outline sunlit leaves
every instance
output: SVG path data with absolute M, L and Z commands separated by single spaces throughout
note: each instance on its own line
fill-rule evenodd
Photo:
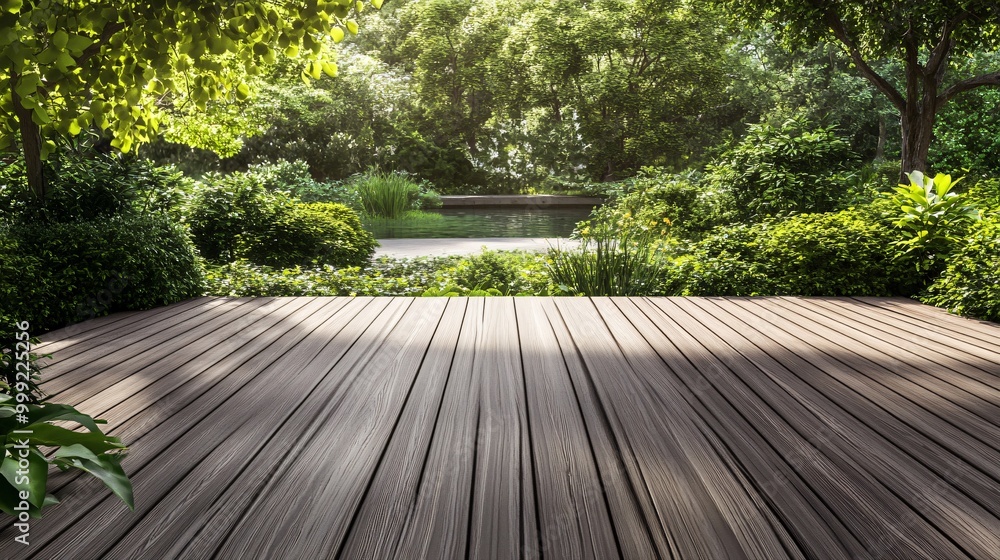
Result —
M 311 79 L 337 75 L 327 45 L 344 39 L 345 30 L 356 35 L 359 25 L 347 17 L 361 9 L 362 3 L 355 0 L 324 2 L 242 0 L 228 3 L 208 3 L 192 0 L 155 1 L 151 0 L 72 2 L 65 0 L 0 0 L 0 81 L 12 83 L 18 99 L 45 138 L 78 134 L 93 126 L 113 136 L 115 146 L 124 151 L 151 139 L 164 115 L 162 105 L 167 99 L 204 108 L 210 101 L 226 99 L 245 100 L 251 95 L 244 78 L 261 73 L 261 67 L 276 63 L 278 56 L 303 59 L 304 75 Z M 18 131 L 17 118 L 9 96 L 0 105 L 0 143 L 9 144 Z

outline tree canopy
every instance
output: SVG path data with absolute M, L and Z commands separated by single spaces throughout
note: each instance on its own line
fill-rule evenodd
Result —
M 162 122 L 161 102 L 175 95 L 200 107 L 217 98 L 246 98 L 251 92 L 242 77 L 259 73 L 261 66 L 274 62 L 279 49 L 286 56 L 304 58 L 303 79 L 318 79 L 322 74 L 335 75 L 338 69 L 328 56 L 327 45 L 359 30 L 353 15 L 364 8 L 362 0 L 300 0 L 272 1 L 252 0 L 218 3 L 195 0 L 0 0 L 0 78 L 9 85 L 0 98 L 0 148 L 20 140 L 33 190 L 42 197 L 45 192 L 40 162 L 53 150 L 58 136 L 73 136 L 92 128 L 111 136 L 111 145 L 125 152 L 150 139 Z M 368 0 L 376 9 L 383 1 Z
M 994 0 L 871 1 L 805 0 L 722 0 L 724 4 L 745 22 L 753 26 L 771 22 L 790 46 L 804 46 L 826 40 L 839 43 L 851 59 L 858 71 L 878 89 L 900 113 L 902 134 L 902 171 L 924 170 L 938 110 L 959 94 L 978 87 L 1000 85 L 1000 69 L 969 75 L 958 75 L 956 59 L 984 49 L 993 50 L 1000 46 L 1000 5 Z M 904 75 L 901 80 L 875 69 L 875 61 L 892 58 L 902 64 Z

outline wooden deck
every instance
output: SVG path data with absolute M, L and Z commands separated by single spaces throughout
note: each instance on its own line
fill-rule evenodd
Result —
M 19 545 L 9 521 L 0 531 L 0 558 L 87 559 L 547 558 L 558 559 L 1000 558 L 1000 326 L 962 319 L 900 299 L 692 298 L 293 298 L 203 299 L 146 312 L 115 315 L 45 336 L 42 351 L 54 354 L 43 385 L 52 398 L 109 420 L 109 428 L 132 448 L 124 464 L 135 485 L 136 511 L 132 513 L 97 482 L 68 472 L 54 475 L 54 488 L 62 502 L 30 525 L 30 546 Z

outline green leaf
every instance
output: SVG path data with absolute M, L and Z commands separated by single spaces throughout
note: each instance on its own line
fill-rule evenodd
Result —
M 65 49 L 68 43 L 69 37 L 68 33 L 61 29 L 56 31 L 52 38 L 52 44 L 60 50 Z
M 87 450 L 81 446 L 71 446 L 60 449 L 54 456 L 59 462 L 87 472 L 98 478 L 120 498 L 130 509 L 134 510 L 134 501 L 132 485 L 122 468 L 120 464 L 120 456 L 104 455 L 93 458 L 87 457 Z
M 52 424 L 43 423 L 30 425 L 26 430 L 32 430 L 30 440 L 37 445 L 60 446 L 82 445 L 96 453 L 125 448 L 118 439 L 98 432 L 79 432 L 66 429 Z
M 11 13 L 19 13 L 23 5 L 23 0 L 4 0 L 3 5 L 4 10 Z
M 7 482 L 19 491 L 27 490 L 29 494 L 29 502 L 38 509 L 43 505 L 47 486 L 48 462 L 36 449 L 30 448 L 27 459 L 28 465 L 26 471 L 19 471 L 19 457 L 11 456 L 6 457 L 0 465 L 0 473 Z M 21 450 L 17 449 L 7 449 L 15 455 L 19 455 Z
M 380 10 L 382 6 L 383 2 L 383 0 L 371 0 L 371 3 L 373 7 Z
M 359 30 L 359 26 L 355 20 L 347 20 L 345 23 L 348 31 L 353 35 L 357 35 Z
M 344 31 L 340 27 L 335 27 L 330 30 L 330 35 L 335 43 L 339 43 L 344 39 L 345 35 Z

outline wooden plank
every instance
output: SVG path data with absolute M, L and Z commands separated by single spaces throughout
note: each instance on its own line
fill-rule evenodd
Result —
M 858 392 L 837 381 L 835 376 L 797 355 L 790 347 L 791 336 L 777 336 L 773 327 L 762 332 L 754 328 L 741 328 L 741 323 L 749 327 L 760 319 L 738 305 L 725 305 L 699 298 L 677 303 L 689 304 L 710 315 L 727 327 L 721 329 L 698 316 L 707 326 L 726 338 L 745 339 L 765 354 L 782 364 L 783 368 L 771 368 L 766 371 L 776 383 L 799 396 L 804 405 L 815 413 L 825 417 L 830 430 L 876 432 L 885 439 L 878 444 L 893 454 L 897 449 L 908 455 L 909 459 L 899 459 L 921 464 L 941 478 L 931 487 L 941 487 L 944 482 L 957 488 L 995 515 L 1000 513 L 1000 487 L 996 479 L 971 465 L 968 457 L 958 454 L 933 440 L 899 417 L 891 413 L 877 390 Z M 964 443 L 953 441 L 959 451 L 967 447 Z M 859 440 L 877 440 L 876 436 L 866 435 Z M 872 447 L 859 454 L 864 457 L 872 453 Z M 852 421 L 842 415 L 841 410 L 857 420 Z M 992 475 L 1000 477 L 1000 468 L 995 468 Z M 845 436 L 848 442 L 853 443 L 853 439 Z
M 143 319 L 156 315 L 165 318 L 189 308 L 200 306 L 216 297 L 197 297 L 169 305 L 142 311 L 123 311 L 73 324 L 60 328 L 52 330 L 40 336 L 39 348 L 47 348 L 51 346 L 52 350 L 63 348 L 86 341 L 95 336 L 113 329 L 117 330 Z
M 415 558 L 465 558 L 467 553 L 471 502 L 476 453 L 476 440 L 479 424 L 479 396 L 481 379 L 472 373 L 479 339 L 484 336 L 484 298 L 469 298 L 441 407 L 437 417 L 428 455 L 422 470 L 419 488 L 414 504 L 409 511 L 393 557 L 409 556 Z
M 955 339 L 988 350 L 995 348 L 1000 342 L 1000 338 L 993 340 L 985 334 L 991 330 L 1000 329 L 1000 325 L 994 326 L 984 322 L 970 321 L 960 318 L 967 323 L 968 329 L 958 329 L 935 321 L 935 317 L 940 317 L 936 313 L 928 315 L 913 313 L 907 313 L 907 309 L 921 309 L 928 306 L 923 305 L 895 307 L 892 303 L 894 299 L 883 300 L 878 298 L 842 298 L 844 303 L 854 309 L 862 308 L 883 317 L 906 326 L 907 330 L 913 331 L 917 329 L 925 333 L 932 333 L 942 335 L 947 339 Z
M 654 518 L 647 518 L 647 523 L 665 534 L 672 550 L 659 552 L 662 557 L 676 556 L 694 558 L 745 558 L 749 556 L 698 470 L 718 464 L 718 459 L 690 417 L 684 417 L 689 410 L 680 402 L 661 403 L 650 392 L 644 381 L 646 371 L 637 372 L 634 368 L 646 369 L 646 361 L 635 362 L 622 352 L 598 311 L 589 299 L 557 299 L 557 305 L 592 374 L 602 400 L 626 429 L 616 434 L 620 447 L 629 449 L 639 470 L 630 472 L 635 488 L 645 488 L 656 509 Z
M 470 528 L 469 558 L 519 558 L 537 543 L 536 514 L 534 504 L 534 489 L 531 466 L 530 431 L 526 414 L 523 373 L 520 360 L 516 320 L 512 298 L 486 298 L 484 306 L 484 336 L 478 339 L 473 366 L 473 375 L 480 377 L 479 414 Z
M 804 554 L 761 495 L 751 485 L 738 462 L 725 447 L 709 423 L 684 397 L 688 389 L 679 376 L 693 371 L 689 362 L 677 360 L 681 355 L 677 348 L 667 348 L 672 344 L 658 333 L 656 325 L 627 298 L 595 298 L 594 304 L 635 372 L 642 374 L 645 385 L 663 404 L 691 424 L 684 428 L 699 437 L 677 438 L 693 468 L 692 476 L 703 484 L 721 519 L 733 533 L 741 555 L 751 558 L 804 558 Z M 721 407 L 723 414 L 730 413 L 728 404 Z
M 410 306 L 398 321 L 386 321 L 383 333 L 361 338 L 332 370 L 329 378 L 343 378 L 327 390 L 314 392 L 292 419 L 302 419 L 301 430 L 291 426 L 291 433 L 299 434 L 296 447 L 277 457 L 284 457 L 267 486 L 217 551 L 218 557 L 253 558 L 284 556 L 292 558 L 324 558 L 334 556 L 339 549 L 387 444 L 447 302 L 445 298 L 421 299 L 393 298 L 394 301 L 406 301 Z M 188 550 L 184 556 L 197 555 Z
M 406 404 L 367 493 L 353 522 L 347 540 L 337 557 L 354 559 L 375 559 L 399 557 L 401 553 L 397 549 L 409 513 L 415 506 L 425 463 L 428 457 L 431 442 L 459 339 L 468 298 L 451 298 L 435 333 Z
M 254 311 L 251 317 L 245 317 L 211 337 L 205 337 L 204 344 L 185 345 L 182 350 L 175 346 L 176 340 L 161 346 L 171 348 L 175 352 L 191 359 L 183 363 L 179 360 L 163 360 L 155 365 L 156 373 L 129 376 L 86 399 L 75 396 L 71 400 L 79 403 L 76 408 L 88 414 L 108 420 L 111 426 L 117 426 L 121 419 L 114 409 L 127 410 L 132 417 L 146 409 L 148 405 L 168 397 L 176 390 L 180 389 L 191 395 L 195 394 L 194 390 L 205 391 L 222 376 L 202 375 L 208 371 L 218 371 L 216 364 L 230 358 L 235 352 L 250 357 L 249 351 L 262 349 L 286 331 L 280 323 L 287 320 L 291 329 L 294 314 L 301 309 L 320 309 L 314 298 L 280 298 L 265 306 Z
M 799 550 L 811 557 L 851 558 L 866 554 L 862 544 L 821 495 L 806 473 L 800 471 L 799 462 L 813 455 L 774 441 L 766 427 L 781 421 L 765 410 L 757 409 L 764 416 L 754 416 L 732 404 L 725 393 L 732 384 L 733 372 L 713 351 L 711 341 L 692 336 L 677 323 L 685 316 L 676 312 L 668 313 L 659 307 L 660 300 L 636 300 L 633 304 L 656 325 L 645 329 L 641 333 L 670 367 L 683 381 L 684 385 L 675 385 L 675 389 L 725 443 L 752 481 L 751 487 L 767 502 L 784 527 L 795 536 L 795 544 L 786 542 L 786 547 L 793 553 Z M 636 321 L 641 320 L 631 311 L 630 316 Z
M 855 363 L 848 351 L 831 354 L 818 351 L 803 351 L 825 344 L 826 340 L 811 332 L 789 322 L 765 307 L 759 306 L 749 300 L 733 298 L 718 301 L 726 305 L 731 305 L 748 313 L 750 318 L 747 322 L 757 331 L 771 336 L 790 352 L 802 354 L 801 358 L 854 392 L 857 396 L 870 401 L 874 405 L 897 417 L 933 441 L 959 456 L 993 478 L 1000 481 L 1000 453 L 985 445 L 969 445 L 969 434 L 937 415 L 934 408 L 923 408 L 917 405 L 906 392 L 893 391 L 881 383 L 888 372 L 881 372 L 864 362 Z
M 1000 520 L 968 497 L 953 491 L 951 477 L 939 476 L 905 454 L 890 442 L 822 398 L 808 385 L 773 381 L 788 369 L 772 356 L 761 352 L 727 325 L 706 314 L 689 301 L 676 300 L 671 302 L 688 312 L 690 319 L 684 322 L 690 329 L 709 329 L 719 342 L 724 341 L 754 365 L 760 373 L 740 376 L 758 397 L 777 409 L 802 436 L 815 438 L 817 450 L 832 462 L 850 469 L 857 465 L 869 473 L 870 477 L 854 477 L 848 484 L 859 481 L 866 485 L 852 488 L 835 489 L 825 497 L 832 503 L 849 501 L 854 496 L 869 496 L 882 499 L 886 509 L 871 508 L 862 502 L 848 509 L 851 515 L 874 526 L 893 525 L 904 510 L 895 500 L 896 496 L 939 531 L 937 548 L 920 547 L 925 552 L 937 551 L 931 556 L 950 556 L 956 553 L 950 541 L 955 540 L 966 550 L 978 555 L 989 549 L 1000 550 L 1000 538 L 989 529 Z M 865 483 L 870 480 L 876 480 L 892 492 L 880 495 L 878 486 L 873 490 Z M 922 521 L 907 524 L 914 531 L 931 534 Z M 870 550 L 876 546 L 882 536 L 867 543 Z M 893 548 L 904 549 L 898 539 L 892 539 Z
M 293 459 L 309 437 L 309 426 L 320 416 L 318 408 L 344 380 L 333 368 L 351 352 L 360 352 L 381 341 L 380 330 L 393 327 L 407 305 L 403 302 L 366 298 L 353 301 L 344 308 L 353 308 L 349 322 L 338 320 L 325 323 L 294 349 L 295 358 L 283 357 L 273 368 L 254 379 L 254 383 L 266 374 L 277 374 L 267 383 L 278 383 L 263 400 L 249 406 L 250 418 L 229 437 L 217 445 L 177 480 L 175 489 L 162 497 L 155 507 L 106 554 L 105 558 L 208 558 L 247 511 L 248 505 L 261 498 L 266 486 L 273 483 L 278 465 Z M 215 417 L 208 418 L 200 424 L 212 428 L 238 411 L 228 410 Z M 291 502 L 308 500 L 311 496 L 303 491 L 280 494 Z M 295 513 L 295 503 L 291 503 L 286 515 Z M 198 547 L 207 548 L 207 552 L 191 552 Z M 306 406 L 312 414 L 301 414 Z
M 551 326 L 540 301 L 534 298 L 519 298 L 514 300 L 518 334 L 524 372 L 538 500 L 539 543 L 530 543 L 523 555 L 528 558 L 581 559 L 589 558 L 604 559 L 618 558 L 619 554 L 602 486 L 574 388 Z
M 240 306 L 212 316 L 194 325 L 181 325 L 160 332 L 144 340 L 143 350 L 136 353 L 131 351 L 105 356 L 92 361 L 84 368 L 79 368 L 74 360 L 67 360 L 64 367 L 78 368 L 73 373 L 61 376 L 45 385 L 44 389 L 50 397 L 65 402 L 79 402 L 105 391 L 114 384 L 129 378 L 135 379 L 135 383 L 151 382 L 170 370 L 164 364 L 171 368 L 180 365 L 186 360 L 193 360 L 226 338 L 253 324 L 258 319 L 282 304 L 270 298 L 256 298 Z M 81 385 L 86 380 L 93 378 L 91 382 Z
M 850 303 L 832 302 L 817 298 L 795 300 L 797 304 L 807 306 L 834 320 L 883 343 L 907 351 L 901 355 L 912 354 L 932 364 L 928 372 L 940 372 L 945 380 L 962 386 L 965 379 L 970 378 L 991 388 L 986 397 L 996 402 L 1000 396 L 1000 346 L 987 349 L 950 336 L 943 340 L 938 337 L 929 336 L 925 330 L 897 320 L 890 315 L 878 312 L 875 308 L 854 302 Z M 946 368 L 958 375 L 944 373 L 941 368 Z M 966 389 L 977 393 L 978 387 Z M 966 378 L 959 381 L 956 377 Z
M 119 335 L 136 330 L 144 325 L 156 324 L 185 311 L 203 306 L 210 301 L 217 300 L 221 298 L 200 297 L 145 311 L 134 311 L 117 313 L 61 328 L 40 336 L 41 344 L 37 347 L 45 353 L 59 352 L 66 356 L 95 346 L 93 338 L 114 333 Z M 77 349 L 69 349 L 84 342 L 89 343 Z
M 818 342 L 816 347 L 836 353 L 848 352 L 848 358 L 891 372 L 891 376 L 880 376 L 880 381 L 915 397 L 922 395 L 931 395 L 943 404 L 937 410 L 939 414 L 945 414 L 947 419 L 968 430 L 970 434 L 996 449 L 1000 449 L 1000 429 L 993 419 L 1000 418 L 1000 405 L 993 403 L 989 400 L 948 383 L 929 373 L 936 368 L 915 357 L 900 355 L 889 345 L 880 345 L 851 329 L 824 320 L 824 316 L 816 313 L 806 306 L 786 307 L 781 300 L 768 303 L 768 309 L 800 327 L 812 331 L 824 338 L 828 342 Z M 910 361 L 917 361 L 922 367 L 911 365 Z M 967 387 L 975 388 L 968 383 Z
M 354 315 L 368 300 L 351 301 L 345 306 L 342 301 L 328 300 L 330 310 L 298 318 L 301 322 L 273 345 L 265 349 L 218 385 L 175 414 L 168 416 L 145 437 L 137 440 L 126 437 L 131 425 L 116 433 L 131 445 L 131 452 L 122 464 L 133 480 L 137 495 L 136 513 L 131 514 L 97 481 L 91 478 L 79 479 L 68 488 L 63 499 L 64 507 L 57 508 L 35 525 L 40 530 L 32 551 L 48 551 L 45 545 L 54 543 L 70 557 L 79 558 L 82 550 L 93 557 L 100 557 L 104 540 L 109 547 L 122 534 L 169 492 L 175 481 L 253 417 L 246 414 L 250 403 L 268 399 L 276 393 L 286 399 L 295 395 L 290 386 L 280 382 L 288 369 L 308 359 L 328 342 L 330 333 L 336 331 L 339 316 Z M 88 528 L 82 531 L 63 531 L 78 520 Z M 275 406 L 263 406 L 270 413 Z M 0 534 L 12 537 L 8 529 Z
M 51 360 L 47 360 L 47 366 L 60 364 L 60 368 L 53 368 L 45 378 L 47 384 L 54 384 L 62 375 L 80 372 L 87 373 L 93 368 L 93 362 L 103 358 L 107 359 L 112 355 L 125 359 L 143 351 L 147 346 L 143 344 L 143 340 L 171 328 L 186 328 L 197 324 L 208 317 L 234 309 L 248 302 L 248 298 L 236 300 L 215 299 L 198 306 L 189 308 L 182 312 L 161 320 L 155 320 L 155 317 L 145 318 L 126 328 L 125 332 L 110 331 L 89 340 L 83 348 L 71 347 L 62 352 L 54 352 Z M 53 388 L 54 393 L 62 389 Z
M 313 298 L 296 298 L 293 303 L 260 324 L 222 342 L 216 348 L 222 360 L 216 361 L 209 357 L 193 362 L 189 362 L 171 374 L 136 394 L 121 400 L 119 395 L 110 395 L 111 408 L 88 409 L 85 402 L 76 408 L 108 422 L 104 430 L 119 437 L 127 444 L 132 445 L 128 462 L 129 467 L 137 470 L 163 449 L 153 444 L 134 446 L 135 442 L 176 415 L 197 399 L 205 400 L 220 394 L 219 401 L 226 398 L 255 374 L 262 367 L 255 364 L 266 363 L 268 357 L 280 356 L 287 347 L 280 344 L 270 347 L 271 343 L 286 335 L 300 321 L 296 317 L 309 318 L 326 304 Z M 57 479 L 50 476 L 50 491 L 58 496 L 66 485 L 76 480 L 78 471 L 68 471 Z M 344 304 L 344 299 L 326 307 L 330 315 Z M 204 416 L 214 407 L 210 404 L 202 408 Z M 190 428 L 185 425 L 178 429 L 180 434 Z M 0 530 L 7 528 L 12 523 L 2 523 Z M 173 441 L 170 437 L 158 441 Z M 100 492 L 98 497 L 103 498 L 105 493 Z M 193 424 L 198 419 L 189 419 Z
M 858 297 L 854 299 L 882 309 L 895 312 L 911 320 L 916 320 L 975 337 L 992 344 L 1000 344 L 1000 324 L 993 322 L 978 320 L 953 314 L 944 309 L 924 304 L 905 298 L 880 298 Z
M 623 558 L 659 558 L 658 550 L 668 550 L 666 539 L 660 530 L 651 531 L 643 512 L 653 512 L 653 506 L 645 489 L 636 489 L 629 478 L 628 469 L 634 468 L 634 459 L 627 450 L 622 450 L 615 439 L 609 415 L 614 415 L 614 410 L 608 411 L 600 400 L 591 375 L 581 357 L 580 352 L 570 334 L 552 298 L 546 298 L 539 300 L 558 344 L 559 350 L 570 377 L 585 424 L 590 445 L 598 470 L 620 553 Z M 628 462 L 628 468 L 623 460 Z

